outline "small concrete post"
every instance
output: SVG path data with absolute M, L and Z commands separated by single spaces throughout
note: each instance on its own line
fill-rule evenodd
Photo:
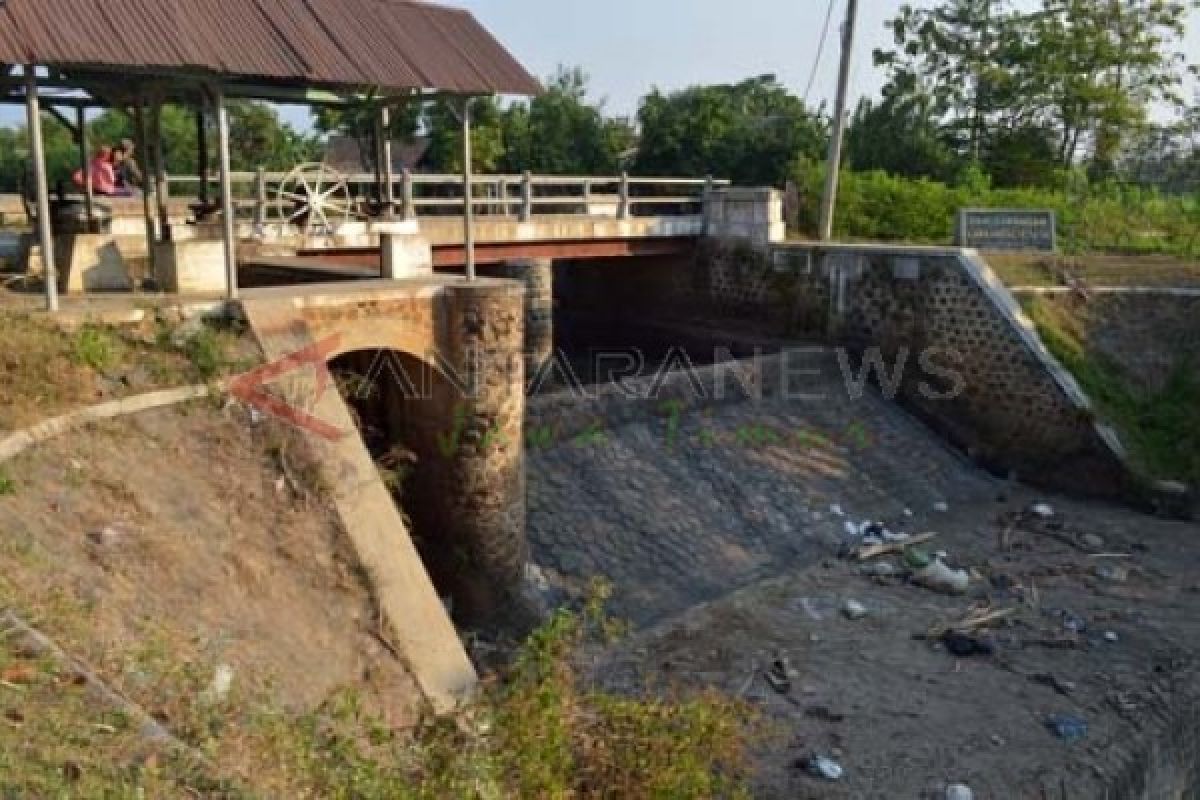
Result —
M 261 231 L 265 229 L 267 214 L 268 194 L 265 168 L 261 165 L 256 168 L 255 185 L 256 198 L 255 205 L 255 216 L 254 223 L 256 230 Z
M 590 215 L 591 211 L 592 189 L 592 182 L 586 178 L 583 183 L 583 195 L 584 215 Z
M 79 105 L 76 109 L 76 122 L 78 130 L 78 139 L 80 162 L 84 186 L 85 207 L 87 220 L 87 229 L 89 233 L 94 232 L 95 223 L 94 208 L 95 204 L 93 183 L 90 166 L 90 144 L 87 130 L 86 109 Z
M 627 172 L 622 172 L 619 185 L 619 198 L 617 214 L 618 219 L 624 220 L 629 218 L 630 214 L 630 196 L 629 177 Z
M 58 310 L 57 277 L 49 202 L 49 196 L 36 70 L 35 65 L 25 65 L 25 79 L 27 114 L 27 127 L 30 143 L 30 151 L 34 174 L 39 238 L 44 269 L 46 308 L 52 312 Z
M 530 221 L 533 215 L 533 187 L 532 174 L 527 170 L 522 173 L 522 203 L 519 218 L 520 222 L 526 222 Z
M 238 284 L 236 250 L 234 208 L 232 190 L 230 152 L 230 131 L 229 116 L 222 91 L 218 86 L 212 89 L 212 100 L 217 119 L 223 242 L 225 260 L 227 296 L 230 300 L 238 297 Z
M 414 186 L 413 177 L 411 171 L 407 167 L 402 170 L 401 179 L 402 183 L 401 187 L 402 193 L 402 215 L 405 220 L 415 219 L 417 215 L 414 197 Z

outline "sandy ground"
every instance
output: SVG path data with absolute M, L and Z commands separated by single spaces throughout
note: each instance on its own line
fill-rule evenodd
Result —
M 711 687 L 740 695 L 760 709 L 769 731 L 759 749 L 757 798 L 943 798 L 950 783 L 966 783 L 978 798 L 1193 797 L 1200 775 L 1174 776 L 1178 793 L 1165 786 L 1138 787 L 1150 746 L 1163 739 L 1196 743 L 1200 689 L 1195 673 L 1200 642 L 1200 527 L 1011 488 L 1002 490 L 995 501 L 889 521 L 896 529 L 939 532 L 929 548 L 947 550 L 949 562 L 973 571 L 971 587 L 964 597 L 939 594 L 899 577 L 864 576 L 862 564 L 829 551 L 821 562 L 680 614 L 598 657 L 596 673 L 604 685 L 626 691 Z M 974 608 L 1013 609 L 1013 615 L 981 632 L 993 653 L 956 658 L 943 643 L 914 638 L 963 618 Z M 1087 736 L 1074 744 L 1057 737 L 1045 724 L 1052 714 L 1073 714 L 1087 721 Z M 813 754 L 833 758 L 845 771 L 837 782 L 815 778 L 805 766 Z M 789 665 L 788 687 L 772 686 L 766 675 L 777 658 Z M 842 610 L 851 598 L 866 606 L 867 616 L 851 621 Z M 1041 501 L 1050 503 L 1056 516 L 1046 519 L 1022 511 Z M 904 569 L 899 557 L 871 560 Z

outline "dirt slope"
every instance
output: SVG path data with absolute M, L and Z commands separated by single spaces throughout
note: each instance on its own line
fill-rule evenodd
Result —
M 246 745 L 245 726 L 261 710 L 309 712 L 338 689 L 352 688 L 394 725 L 412 723 L 418 696 L 406 670 L 377 638 L 377 614 L 346 540 L 324 500 L 311 488 L 314 474 L 292 434 L 235 406 L 222 409 L 203 402 L 126 418 L 66 436 L 28 452 L 5 467 L 13 487 L 0 501 L 0 608 L 11 607 L 97 671 L 114 688 L 164 722 L 190 744 L 212 751 L 222 775 L 243 777 L 262 788 L 257 772 L 271 772 Z M 221 735 L 206 726 L 202 699 L 219 666 L 232 667 L 236 714 L 220 720 Z M 37 736 L 18 733 L 2 747 L 37 747 Z M 21 714 L 20 694 L 0 694 L 0 705 Z M 89 745 L 70 756 L 84 764 L 104 751 Z

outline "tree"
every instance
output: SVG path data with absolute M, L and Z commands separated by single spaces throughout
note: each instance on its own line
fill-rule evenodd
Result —
M 944 0 L 930 9 L 903 7 L 891 24 L 897 49 L 875 52 L 875 62 L 889 71 L 888 92 L 897 96 L 928 97 L 942 135 L 962 156 L 982 161 L 1000 186 L 1010 180 L 1049 181 L 1056 170 L 1068 169 L 1077 163 L 1086 144 L 1093 172 L 1108 174 L 1125 135 L 1143 122 L 1150 104 L 1176 101 L 1183 57 L 1170 48 L 1182 33 L 1188 3 L 1177 0 L 1041 0 L 1041 8 L 1033 13 L 1013 8 L 1010 0 Z
M 891 174 L 913 177 L 927 177 L 946 182 L 955 182 L 962 163 L 940 129 L 927 95 L 905 95 L 886 94 L 881 101 L 861 100 L 853 116 L 847 133 L 846 146 L 847 164 L 853 169 L 861 171 L 881 170 Z
M 439 172 L 457 173 L 462 171 L 462 124 L 459 110 L 452 101 L 440 100 L 429 104 L 424 110 L 423 123 L 429 143 L 423 163 L 426 168 Z M 475 98 L 471 108 L 472 168 L 478 173 L 496 172 L 505 152 L 502 112 L 496 98 Z
M 1156 102 L 1182 107 L 1178 90 L 1182 83 L 1183 54 L 1169 50 L 1169 45 L 1183 36 L 1188 3 L 1171 0 L 1043 0 L 1041 12 L 1029 16 L 1027 62 L 1032 84 L 1044 91 L 1044 120 L 1058 129 L 1059 159 L 1063 167 L 1073 164 L 1082 144 L 1090 137 L 1093 173 L 1110 175 L 1124 135 L 1137 129 L 1145 122 L 1147 108 Z
M 824 152 L 828 136 L 826 121 L 806 109 L 802 100 L 789 93 L 770 74 L 732 85 L 698 86 L 666 95 L 656 89 L 644 98 L 638 113 L 642 133 L 635 166 L 638 173 L 727 178 L 739 184 L 782 186 L 787 179 L 789 164 L 798 156 L 817 158 Z
M 635 137 L 627 121 L 605 117 L 602 105 L 587 102 L 587 76 L 580 68 L 561 68 L 549 81 L 545 92 L 530 100 L 503 107 L 493 98 L 476 99 L 472 107 L 472 138 L 474 167 L 478 172 L 530 170 L 545 174 L 609 174 L 617 169 L 624 154 L 632 149 Z M 390 136 L 406 141 L 419 133 L 430 140 L 421 167 L 432 171 L 455 172 L 461 170 L 461 122 L 455 101 L 442 100 L 412 104 L 392 113 Z M 358 138 L 365 151 L 371 155 L 377 105 L 369 101 L 349 108 L 320 110 L 317 115 L 317 128 L 324 132 L 337 132 Z
M 920 9 L 904 5 L 890 23 L 896 47 L 893 51 L 875 50 L 874 63 L 887 69 L 890 81 L 884 96 L 912 98 L 927 107 L 940 122 L 942 135 L 956 142 L 961 154 L 979 161 L 983 153 L 986 139 L 998 113 L 1013 117 L 1018 96 L 1013 65 L 1017 30 L 1009 0 L 945 0 L 933 8 Z
M 560 67 L 555 76 L 549 80 L 546 90 L 528 103 L 515 104 L 503 112 L 504 170 L 512 172 L 527 170 L 547 174 L 611 174 L 618 171 L 625 153 L 633 149 L 635 135 L 630 125 L 624 120 L 605 117 L 602 104 L 587 103 L 588 76 L 578 67 L 571 69 Z

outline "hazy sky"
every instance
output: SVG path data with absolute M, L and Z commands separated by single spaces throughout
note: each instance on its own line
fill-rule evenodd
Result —
M 610 112 L 634 113 L 639 97 L 655 86 L 668 90 L 698 83 L 724 83 L 771 72 L 798 94 L 803 93 L 812 69 L 828 5 L 826 0 L 611 0 L 596 3 L 579 0 L 457 0 L 454 4 L 468 8 L 540 78 L 553 73 L 557 64 L 580 65 L 591 75 L 594 94 L 607 99 Z M 884 78 L 872 65 L 871 54 L 876 47 L 892 47 L 893 39 L 883 23 L 895 16 L 900 0 L 860 0 L 851 96 L 877 93 Z M 834 0 L 834 17 L 810 99 L 814 105 L 825 99 L 832 105 L 836 84 L 839 53 L 838 32 L 845 13 L 846 0 Z M 1200 62 L 1200 11 L 1192 11 L 1185 49 L 1192 63 Z M 915 0 L 918 6 L 934 5 L 933 0 Z
M 811 71 L 827 7 L 827 0 L 668 0 L 447 0 L 448 4 L 469 8 L 538 78 L 552 74 L 558 64 L 583 67 L 591 76 L 593 95 L 606 99 L 610 113 L 633 114 L 640 97 L 654 86 L 669 90 L 699 83 L 733 82 L 754 75 L 773 73 L 798 94 L 803 92 Z M 877 93 L 882 77 L 871 65 L 872 49 L 892 44 L 884 25 L 900 4 L 897 0 L 861 0 L 852 96 Z M 834 18 L 810 100 L 815 105 L 827 98 L 832 105 L 839 51 L 837 36 L 847 0 L 835 0 Z M 1200 60 L 1200 12 L 1192 12 L 1185 49 L 1193 63 Z M 288 109 L 285 116 L 297 124 L 307 117 L 306 111 Z M 0 123 L 18 119 L 19 109 L 0 110 Z M 918 0 L 919 5 L 930 5 L 933 0 Z

